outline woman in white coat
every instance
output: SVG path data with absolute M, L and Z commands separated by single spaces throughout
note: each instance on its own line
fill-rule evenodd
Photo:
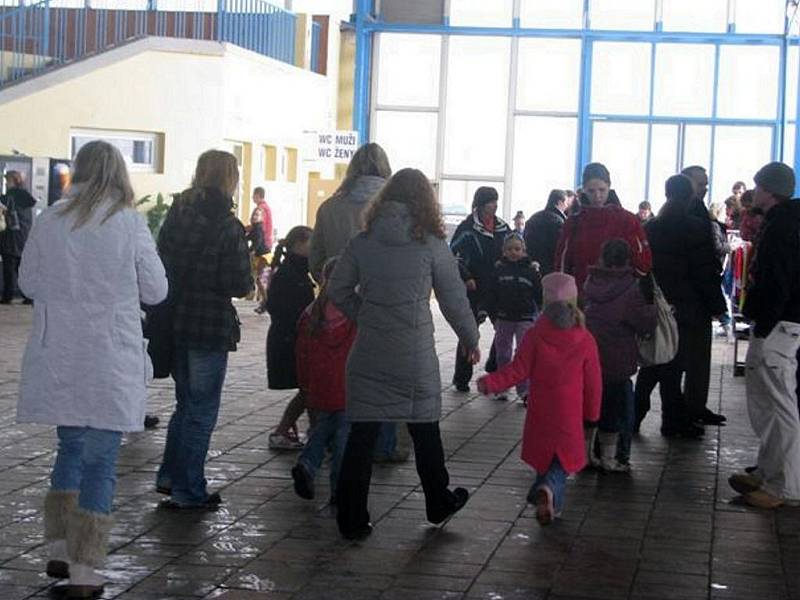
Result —
M 66 197 L 45 210 L 36 220 L 21 259 L 19 286 L 34 303 L 33 327 L 24 353 L 17 422 L 57 425 L 58 451 L 45 504 L 45 537 L 49 545 L 48 575 L 69 579 L 67 590 L 69 597 L 92 597 L 102 592 L 104 580 L 94 569 L 103 565 L 110 527 L 117 457 L 123 432 L 142 430 L 150 365 L 142 335 L 139 303 L 157 304 L 167 296 L 167 279 L 150 233 L 142 216 L 134 208 L 134 197 L 124 161 L 118 150 L 106 142 L 96 141 L 85 145 L 75 157 L 72 184 Z

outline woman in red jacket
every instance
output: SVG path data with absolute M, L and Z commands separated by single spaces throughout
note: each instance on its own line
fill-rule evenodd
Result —
M 588 198 L 589 204 L 582 207 L 577 215 L 567 220 L 562 231 L 556 250 L 555 264 L 557 269 L 574 276 L 578 287 L 581 292 L 590 266 L 597 264 L 603 243 L 612 239 L 623 239 L 629 244 L 633 252 L 632 265 L 638 275 L 643 276 L 650 272 L 652 259 L 648 242 L 644 231 L 636 215 L 622 208 L 616 195 L 611 188 L 610 173 L 602 163 L 589 163 L 584 169 L 582 179 L 583 194 Z
M 328 260 L 323 267 L 321 278 L 321 288 L 317 299 L 304 311 L 299 320 L 296 347 L 297 377 L 300 388 L 305 394 L 307 408 L 312 411 L 314 424 L 308 440 L 291 472 L 296 493 L 302 498 L 314 499 L 314 476 L 321 465 L 328 447 L 332 448 L 330 476 L 330 504 L 336 504 L 336 485 L 349 431 L 345 410 L 345 383 L 346 361 L 356 333 L 355 323 L 351 321 L 327 299 L 327 283 L 337 261 L 335 257 Z
M 577 288 L 573 277 L 562 273 L 551 273 L 543 278 L 544 308 L 543 314 L 526 334 L 512 362 L 498 371 L 479 380 L 478 387 L 483 394 L 500 392 L 528 379 L 531 391 L 523 436 L 522 459 L 536 470 L 537 477 L 528 495 L 528 501 L 536 505 L 536 516 L 541 525 L 548 525 L 562 511 L 567 474 L 581 471 L 586 463 L 583 423 L 597 421 L 600 415 L 602 388 L 601 370 L 597 346 L 593 337 L 584 326 L 584 318 L 577 306 Z

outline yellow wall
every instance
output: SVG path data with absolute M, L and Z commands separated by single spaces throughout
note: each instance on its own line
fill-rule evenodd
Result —
M 335 117 L 330 108 L 335 101 L 336 81 L 226 44 L 148 38 L 40 77 L 0 93 L 0 120 L 3 124 L 0 153 L 8 153 L 12 147 L 32 156 L 70 156 L 70 129 L 83 128 L 163 133 L 163 173 L 131 173 L 137 196 L 181 190 L 189 184 L 198 154 L 209 148 L 229 149 L 230 139 L 246 145 L 243 194 L 248 200 L 254 186 L 265 186 L 278 229 L 284 234 L 291 226 L 303 222 L 306 210 L 307 171 L 319 167 L 305 164 L 302 149 L 305 145 L 304 131 L 334 128 Z M 268 145 L 299 149 L 297 182 L 267 181 L 264 171 L 263 148 Z M 246 199 L 239 215 L 248 216 Z

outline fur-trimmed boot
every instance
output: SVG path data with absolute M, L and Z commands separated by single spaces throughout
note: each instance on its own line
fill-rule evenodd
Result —
M 102 567 L 106 558 L 109 533 L 113 523 L 112 517 L 103 513 L 91 512 L 78 508 L 71 516 L 68 524 L 67 539 L 67 553 L 69 560 L 70 577 L 66 592 L 69 598 L 94 598 L 102 594 L 105 582 L 103 578 L 95 569 Z
M 48 559 L 46 570 L 48 576 L 61 579 L 69 578 L 69 567 L 66 546 L 66 541 L 69 517 L 77 509 L 78 495 L 76 490 L 51 490 L 46 493 L 44 505 L 44 534 L 48 547 Z

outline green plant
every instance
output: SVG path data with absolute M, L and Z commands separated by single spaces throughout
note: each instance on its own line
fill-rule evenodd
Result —
M 170 202 L 167 202 L 163 194 L 159 193 L 155 197 L 155 203 L 151 206 L 146 206 L 153 203 L 153 195 L 148 195 L 143 197 L 136 202 L 136 207 L 142 210 L 146 218 L 148 226 L 154 238 L 157 238 L 171 204 L 177 194 L 170 194 Z M 143 210 L 139 207 L 146 207 Z

